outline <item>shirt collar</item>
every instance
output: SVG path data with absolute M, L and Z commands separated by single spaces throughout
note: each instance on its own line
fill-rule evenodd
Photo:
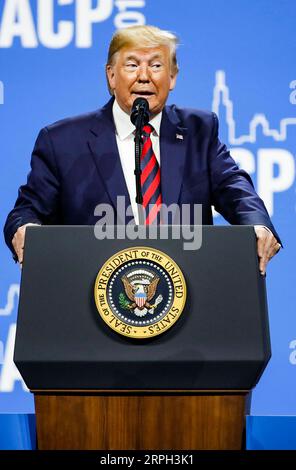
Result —
M 130 116 L 125 112 L 121 108 L 115 98 L 113 105 L 113 116 L 117 134 L 120 140 L 126 139 L 129 135 L 133 133 L 135 129 L 135 127 L 130 120 Z M 154 129 L 154 133 L 158 136 L 160 135 L 160 128 L 162 115 L 162 111 L 155 116 L 149 122 Z

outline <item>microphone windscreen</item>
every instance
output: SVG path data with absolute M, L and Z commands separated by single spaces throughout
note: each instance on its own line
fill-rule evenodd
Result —
M 149 104 L 148 102 L 145 98 L 139 97 L 134 100 L 131 112 L 130 120 L 136 127 L 139 115 L 142 117 L 142 124 L 145 125 L 149 122 Z

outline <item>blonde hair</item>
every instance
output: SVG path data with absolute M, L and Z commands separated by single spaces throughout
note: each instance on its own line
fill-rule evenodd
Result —
M 118 30 L 113 36 L 110 43 L 106 67 L 114 65 L 118 52 L 124 48 L 146 48 L 162 46 L 166 46 L 170 48 L 171 68 L 172 75 L 177 75 L 179 69 L 177 61 L 176 50 L 179 43 L 178 37 L 172 33 L 154 26 L 142 25 L 138 26 L 131 26 Z M 109 86 L 108 76 L 107 78 L 108 87 L 110 93 L 113 94 Z

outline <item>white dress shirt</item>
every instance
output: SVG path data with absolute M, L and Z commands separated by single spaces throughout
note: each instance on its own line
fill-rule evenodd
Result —
M 131 202 L 132 210 L 134 215 L 135 223 L 138 224 L 139 216 L 138 218 L 137 204 L 135 200 L 136 196 L 136 187 L 134 169 L 135 171 L 135 151 L 134 136 L 135 126 L 131 123 L 129 115 L 122 110 L 116 100 L 114 100 L 113 109 L 113 116 L 116 129 L 116 138 L 119 154 L 124 175 Z M 161 118 L 162 118 L 162 111 L 149 121 L 154 130 L 151 135 L 151 139 L 154 153 L 160 166 L 160 147 L 159 143 Z

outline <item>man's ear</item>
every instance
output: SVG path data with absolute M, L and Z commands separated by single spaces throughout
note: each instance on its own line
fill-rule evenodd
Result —
M 170 86 L 169 90 L 171 91 L 175 88 L 177 77 L 177 73 L 174 73 L 176 74 L 170 76 Z
M 112 65 L 107 65 L 106 68 L 106 73 L 108 80 L 110 89 L 114 91 L 115 85 L 114 71 Z

